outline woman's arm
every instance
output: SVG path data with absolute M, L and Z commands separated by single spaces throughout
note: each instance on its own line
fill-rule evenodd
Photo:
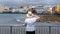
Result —
M 36 15 L 33 16 L 37 19 L 36 20 L 40 19 L 40 17 Z

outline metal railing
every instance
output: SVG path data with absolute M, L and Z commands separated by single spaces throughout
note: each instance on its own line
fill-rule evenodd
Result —
M 0 26 L 0 34 L 26 34 L 25 27 L 19 26 Z M 35 33 L 38 34 L 60 34 L 60 26 L 36 26 L 36 28 Z

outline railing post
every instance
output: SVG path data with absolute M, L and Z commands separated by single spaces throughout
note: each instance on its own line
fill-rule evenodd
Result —
M 49 26 L 49 34 L 51 34 L 51 26 Z
M 10 34 L 12 34 L 12 26 L 10 26 Z

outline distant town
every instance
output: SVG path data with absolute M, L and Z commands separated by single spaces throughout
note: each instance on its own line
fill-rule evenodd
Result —
M 34 8 L 32 9 L 36 10 L 37 14 L 60 14 L 60 5 L 50 6 L 52 5 L 46 6 L 39 5 L 35 6 L 17 6 L 19 7 L 12 6 L 12 7 L 0 5 L 0 14 L 15 14 L 13 13 L 17 14 L 21 14 L 20 13 L 26 14 L 29 9 Z

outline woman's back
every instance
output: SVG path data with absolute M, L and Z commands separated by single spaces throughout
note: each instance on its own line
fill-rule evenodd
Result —
M 35 29 L 35 25 L 36 19 L 34 18 L 27 18 L 25 21 L 27 25 L 26 28 L 27 31 L 34 31 Z

